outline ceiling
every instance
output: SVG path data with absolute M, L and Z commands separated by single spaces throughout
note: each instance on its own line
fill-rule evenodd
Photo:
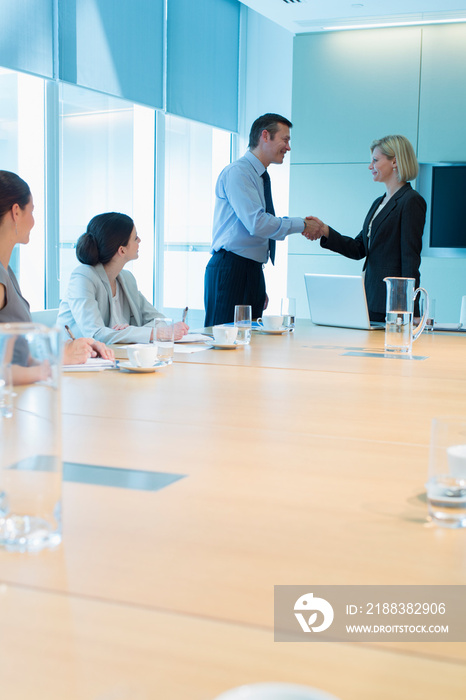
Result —
M 357 28 L 361 25 L 374 25 L 410 22 L 414 23 L 444 20 L 466 19 L 466 0 L 363 0 L 356 2 L 349 0 L 239 0 L 245 5 L 295 34 Z

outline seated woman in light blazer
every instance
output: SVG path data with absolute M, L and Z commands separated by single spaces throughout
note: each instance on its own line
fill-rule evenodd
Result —
M 147 343 L 152 340 L 154 320 L 165 317 L 139 292 L 135 277 L 123 268 L 129 261 L 137 259 L 140 240 L 132 219 L 124 214 L 111 212 L 97 215 L 89 222 L 86 232 L 79 237 L 76 248 L 76 255 L 81 264 L 72 272 L 66 296 L 60 304 L 57 324 L 62 327 L 68 326 L 76 337 L 89 336 L 105 343 Z M 190 330 L 184 322 L 175 323 L 175 340 L 182 337 Z
M 371 147 L 372 158 L 369 167 L 374 182 L 383 183 L 387 192 L 373 202 L 364 222 L 362 231 L 354 238 L 342 235 L 315 217 L 308 217 L 314 224 L 315 233 L 305 236 L 314 240 L 319 238 L 322 247 L 356 260 L 364 258 L 365 285 L 369 314 L 372 321 L 384 321 L 386 310 L 386 292 L 385 277 L 407 277 L 415 279 L 416 287 L 420 285 L 420 271 L 422 240 L 426 214 L 426 202 L 420 194 L 413 190 L 409 182 L 417 177 L 418 164 L 413 147 L 406 137 L 399 135 L 390 135 L 372 142 Z M 416 301 L 415 316 L 420 315 Z

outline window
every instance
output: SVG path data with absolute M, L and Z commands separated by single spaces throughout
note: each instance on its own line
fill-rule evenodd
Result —
M 97 214 L 110 211 L 122 212 L 132 217 L 141 240 L 140 258 L 129 266 L 137 277 L 139 289 L 152 302 L 154 295 L 154 176 L 155 111 L 120 99 L 62 83 L 59 95 L 60 133 L 60 164 L 59 291 L 60 299 L 65 294 L 70 274 L 78 263 L 75 253 L 75 245 L 78 238 L 85 230 L 90 219 Z
M 132 216 L 141 239 L 140 257 L 130 265 L 143 294 L 163 311 L 176 317 L 187 304 L 190 309 L 190 324 L 203 325 L 203 275 L 210 253 L 215 185 L 218 175 L 231 159 L 231 133 L 179 117 L 158 113 L 157 118 L 158 140 L 156 145 L 156 110 L 77 86 L 43 79 L 0 68 L 0 167 L 16 172 L 28 182 L 34 197 L 36 222 L 29 244 L 14 252 L 11 263 L 32 310 L 55 307 L 66 293 L 70 274 L 78 263 L 75 252 L 76 242 L 93 216 L 108 211 L 119 211 Z M 155 276 L 157 249 L 160 257 Z M 156 154 L 159 176 L 156 182 Z M 159 227 L 157 239 L 156 220 Z
M 32 310 L 44 309 L 45 295 L 45 201 L 44 195 L 45 149 L 45 81 L 39 78 L 0 68 L 0 169 L 14 171 L 28 183 L 33 196 L 35 207 L 34 213 L 35 225 L 28 245 L 15 246 L 10 264 L 18 279 L 24 296 L 29 302 Z
M 204 272 L 210 256 L 215 185 L 219 173 L 230 162 L 231 134 L 222 130 L 174 116 L 167 115 L 165 121 L 165 197 L 163 255 L 163 299 L 165 308 L 180 309 L 188 305 L 191 310 L 203 310 Z M 194 325 L 191 313 L 189 322 Z M 199 313 L 199 322 L 204 320 Z

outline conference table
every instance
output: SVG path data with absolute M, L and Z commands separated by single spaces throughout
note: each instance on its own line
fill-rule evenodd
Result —
M 63 459 L 70 469 L 63 485 L 63 544 L 56 549 L 35 554 L 0 553 L 0 686 L 3 698 L 46 700 L 211 700 L 231 687 L 260 682 L 289 682 L 319 688 L 343 700 L 441 699 L 458 700 L 466 698 L 466 644 L 457 642 L 335 642 L 290 643 L 274 641 L 274 585 L 392 585 L 466 585 L 466 530 L 441 528 L 429 521 L 425 494 L 431 419 L 441 415 L 466 415 L 465 337 L 458 333 L 423 333 L 413 346 L 413 357 L 385 356 L 383 332 L 319 327 L 298 319 L 295 331 L 282 335 L 253 333 L 250 345 L 231 350 L 208 349 L 190 354 L 176 354 L 174 364 L 150 374 L 110 371 L 63 374 Z

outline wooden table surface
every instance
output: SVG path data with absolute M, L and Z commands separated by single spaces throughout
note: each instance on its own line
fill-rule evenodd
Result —
M 278 680 L 317 686 L 344 700 L 464 698 L 466 694 L 465 643 L 274 643 L 273 638 L 273 587 L 277 584 L 466 584 L 466 531 L 441 529 L 428 522 L 425 498 L 430 422 L 438 414 L 466 415 L 465 338 L 457 334 L 423 334 L 414 346 L 414 354 L 427 360 L 383 358 L 383 333 L 319 328 L 303 323 L 289 336 L 254 335 L 250 346 L 232 351 L 211 350 L 177 357 L 174 364 L 150 375 L 113 372 L 65 374 L 63 381 L 64 461 L 186 475 L 158 492 L 64 482 L 64 543 L 59 549 L 31 556 L 0 552 L 0 688 L 9 698 L 120 700 L 124 699 L 211 700 L 222 691 L 244 683 Z M 369 351 L 374 357 L 344 354 Z

